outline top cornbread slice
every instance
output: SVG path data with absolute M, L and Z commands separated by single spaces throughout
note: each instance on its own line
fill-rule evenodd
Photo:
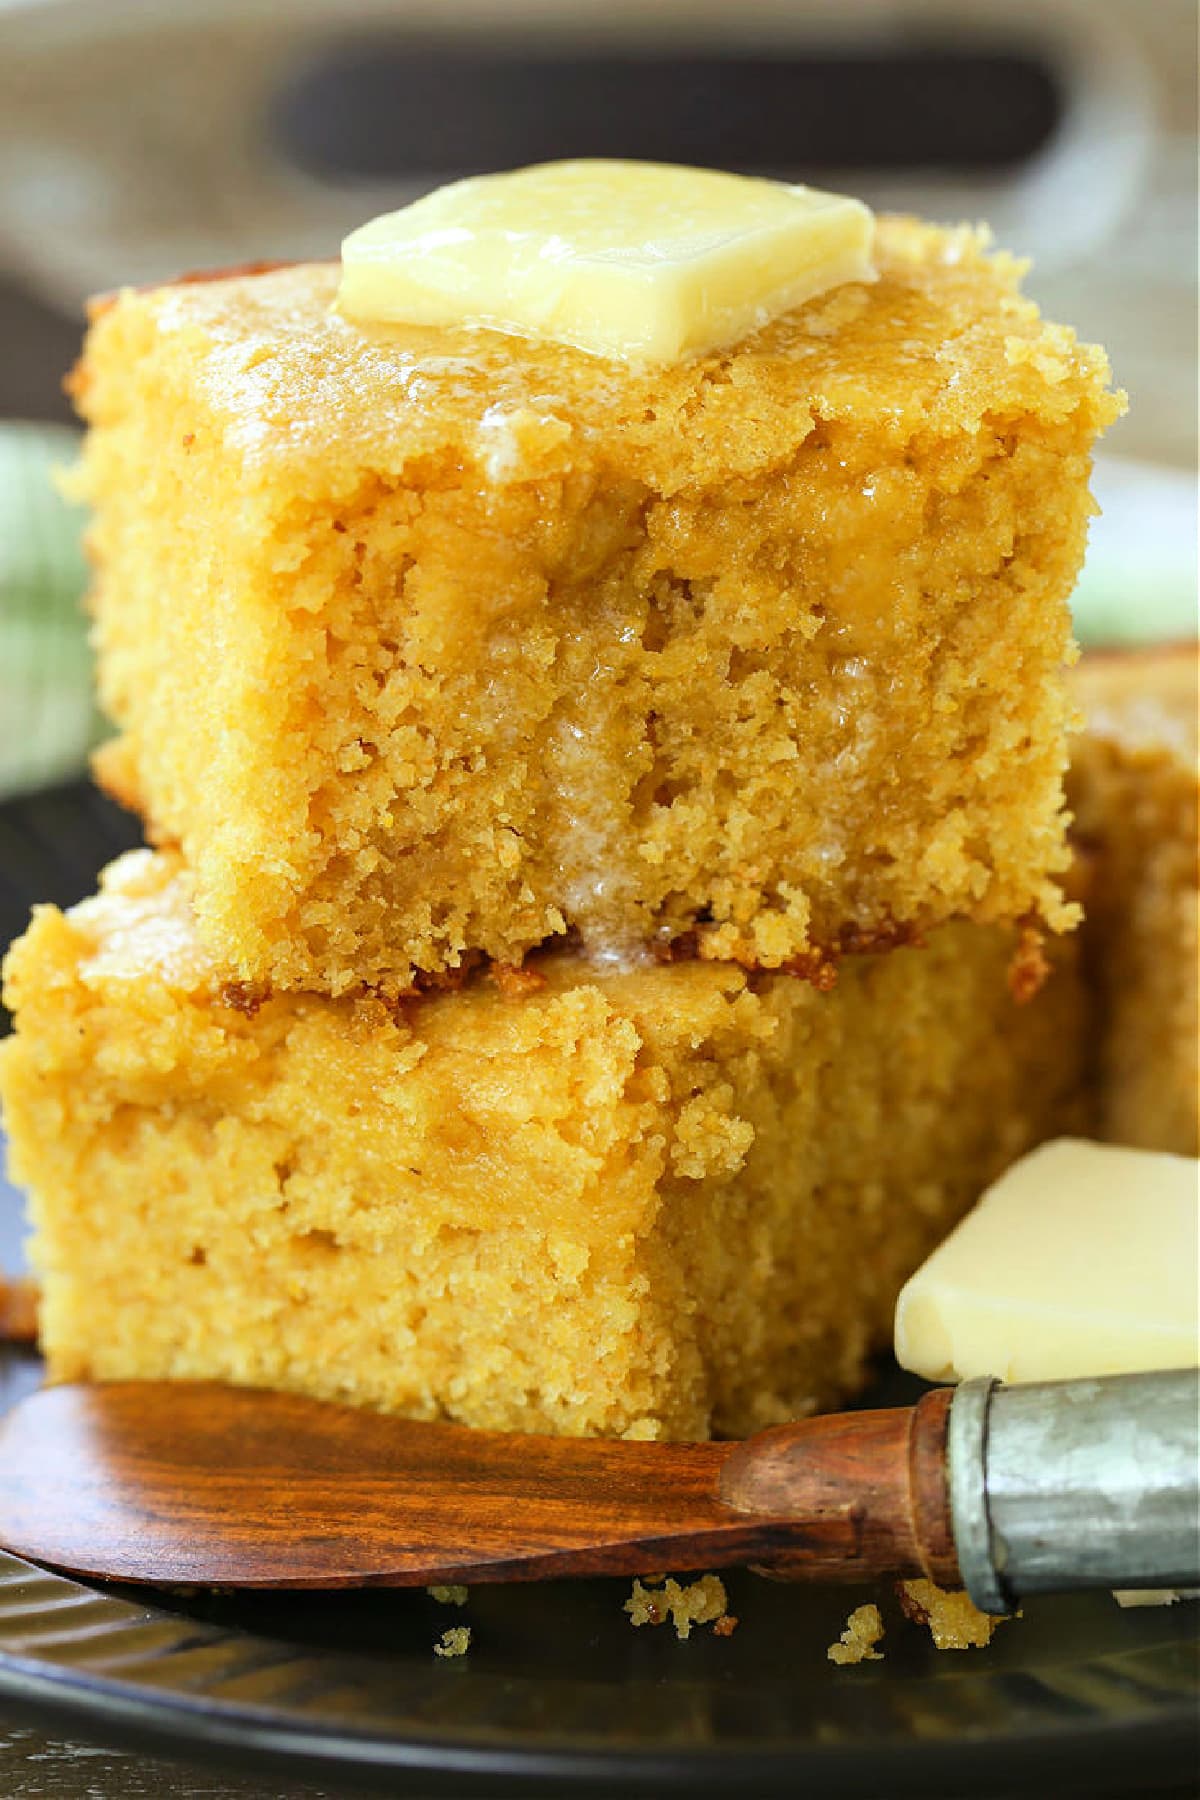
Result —
M 844 947 L 901 940 L 946 918 L 1066 920 L 1054 878 L 1065 862 L 1060 796 L 1067 721 L 1068 593 L 1084 550 L 1090 445 L 1116 411 L 1104 359 L 1019 297 L 1014 262 L 986 255 L 976 235 L 891 219 L 879 227 L 876 284 L 843 286 L 722 353 L 645 374 L 569 349 L 475 332 L 353 325 L 331 311 L 337 267 L 303 266 L 122 295 L 99 306 L 74 391 L 92 428 L 82 485 L 95 508 L 96 616 L 103 700 L 123 734 L 102 756 L 102 776 L 187 856 L 203 941 L 232 978 L 296 988 L 402 990 L 481 951 L 506 963 L 570 927 L 604 945 L 696 932 L 702 955 L 811 970 Z

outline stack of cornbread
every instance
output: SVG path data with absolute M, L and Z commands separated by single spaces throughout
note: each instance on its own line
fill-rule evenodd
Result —
M 102 699 L 119 730 L 98 769 L 160 847 L 122 859 L 75 911 L 40 910 L 7 969 L 18 1029 L 0 1062 L 16 1174 L 30 1188 L 52 1376 L 222 1378 L 486 1426 L 652 1436 L 740 1433 L 848 1394 L 889 1330 L 898 1286 L 993 1177 L 1036 1141 L 1083 1125 L 1086 1028 L 1062 799 L 1072 700 L 1067 598 L 1084 553 L 1091 444 L 1117 411 L 1104 358 L 1020 297 L 1017 266 L 969 232 L 884 219 L 854 266 L 835 256 L 783 307 L 761 294 L 732 339 L 652 361 L 589 346 L 586 305 L 566 341 L 484 309 L 463 317 L 337 308 L 337 267 L 282 267 L 127 293 L 99 303 L 73 391 L 91 428 L 82 486 L 94 509 L 95 613 Z M 619 167 L 585 177 L 631 256 L 641 217 Z M 643 299 L 712 241 L 673 195 L 685 248 L 647 258 Z M 599 291 L 594 254 L 574 271 L 588 305 Z

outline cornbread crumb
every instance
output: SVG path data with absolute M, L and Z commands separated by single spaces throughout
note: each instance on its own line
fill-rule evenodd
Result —
M 435 1585 L 426 1588 L 426 1593 L 438 1603 L 457 1606 L 465 1605 L 469 1597 L 469 1590 L 467 1586 L 459 1584 Z
M 39 1301 L 39 1286 L 33 1279 L 27 1277 L 7 1278 L 0 1274 L 0 1343 L 31 1343 L 36 1339 Z
M 472 1635 L 470 1627 L 454 1627 L 446 1630 L 434 1647 L 434 1654 L 439 1657 L 450 1658 L 462 1656 L 468 1651 Z
M 928 1580 L 919 1579 L 896 1583 L 896 1592 L 903 1612 L 913 1622 L 928 1626 L 937 1650 L 958 1650 L 989 1645 L 996 1628 L 1010 1617 L 1021 1617 L 1019 1612 L 1012 1615 L 992 1615 L 983 1613 L 972 1602 L 966 1592 L 945 1590 Z
M 830 1661 L 839 1665 L 854 1665 L 867 1660 L 882 1660 L 882 1653 L 874 1648 L 883 1638 L 885 1629 L 879 1609 L 875 1604 L 865 1604 L 855 1609 L 850 1615 L 838 1641 L 828 1647 L 826 1654 Z
M 668 1617 L 672 1620 L 678 1640 L 687 1640 L 694 1625 L 712 1623 L 718 1635 L 729 1636 L 738 1623 L 727 1611 L 727 1594 L 722 1580 L 714 1574 L 706 1574 L 690 1584 L 682 1585 L 673 1578 L 667 1578 L 661 1589 L 649 1589 L 641 1580 L 635 1579 L 631 1596 L 623 1605 L 634 1626 L 663 1624 Z

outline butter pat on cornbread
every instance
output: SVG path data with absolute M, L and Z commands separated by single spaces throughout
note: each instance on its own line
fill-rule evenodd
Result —
M 121 732 L 99 761 L 102 778 L 188 859 L 200 935 L 225 976 L 261 986 L 396 995 L 484 954 L 508 963 L 572 929 L 594 948 L 685 937 L 706 957 L 812 973 L 848 949 L 899 942 L 949 919 L 1071 921 L 1056 882 L 1066 862 L 1062 808 L 1070 637 L 1066 598 L 1085 549 L 1090 446 L 1117 411 L 1104 359 L 1020 297 L 1017 266 L 972 234 L 887 218 L 874 233 L 875 282 L 847 281 L 721 349 L 652 369 L 487 329 L 352 321 L 334 309 L 341 271 L 315 265 L 123 294 L 99 305 L 74 391 L 91 428 L 81 488 L 94 507 L 95 611 L 102 700 Z
M 990 1375 L 1009 1381 L 1050 1380 L 1192 1366 L 1200 1360 L 1200 1163 L 1191 1158 L 1064 1140 L 1037 1149 L 1005 1174 L 904 1287 L 896 1307 L 895 1350 L 901 1365 L 932 1380 Z
M 6 992 L 18 1029 L 0 1048 L 0 1079 L 15 1178 L 28 1186 L 44 1293 L 41 1335 L 52 1379 L 214 1378 L 495 1428 L 688 1437 L 715 1429 L 737 1434 L 842 1397 L 863 1380 L 870 1351 L 887 1340 L 899 1285 L 984 1186 L 1023 1150 L 1075 1120 L 1082 1019 L 1071 945 L 1042 993 L 1021 1007 L 1008 994 L 1009 931 L 958 924 L 931 935 L 927 949 L 848 958 L 832 995 L 789 978 L 699 962 L 601 971 L 571 953 L 539 958 L 513 992 L 487 979 L 399 1004 L 276 993 L 256 1008 L 225 988 L 195 934 L 176 860 L 139 852 L 110 869 L 100 895 L 65 915 L 46 907 L 9 955 Z
M 711 170 L 624 161 L 579 160 L 549 164 L 458 181 L 354 231 L 343 244 L 338 306 L 347 317 L 377 323 L 488 328 L 634 362 L 671 363 L 733 344 L 778 316 L 845 282 L 871 280 L 872 215 L 858 200 L 802 187 Z

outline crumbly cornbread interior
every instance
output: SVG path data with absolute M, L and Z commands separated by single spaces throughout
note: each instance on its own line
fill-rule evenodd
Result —
M 392 996 L 480 951 L 507 963 L 573 926 L 592 945 L 620 946 L 697 930 L 703 956 L 803 967 L 844 946 L 892 940 L 950 918 L 1069 920 L 1061 901 L 1069 591 L 1084 551 L 1091 443 L 1118 410 L 1103 353 L 1038 317 L 1011 258 L 986 255 L 979 236 L 892 218 L 879 224 L 876 284 L 846 286 L 775 322 L 734 349 L 644 375 L 568 349 L 469 332 L 354 326 L 331 311 L 338 270 L 315 265 L 122 295 L 98 309 L 74 392 L 92 428 L 81 488 L 95 509 L 96 625 L 103 702 L 122 732 L 100 761 L 101 776 L 184 852 L 194 874 L 199 930 L 225 972 L 247 981 L 338 993 L 363 985 Z
M 489 1427 L 650 1436 L 740 1433 L 841 1397 L 862 1380 L 869 1351 L 887 1341 L 898 1286 L 992 1177 L 1039 1138 L 1077 1127 L 1082 998 L 1069 941 L 1059 970 L 1030 1005 L 1016 1006 L 1005 979 L 1013 941 L 1007 929 L 949 925 L 923 949 L 849 958 L 832 995 L 790 978 L 699 962 L 610 972 L 565 953 L 538 959 L 535 978 L 503 988 L 488 980 L 398 1004 L 278 993 L 253 1010 L 233 1002 L 196 937 L 176 860 L 142 851 L 112 866 L 100 895 L 66 915 L 44 907 L 9 956 L 6 994 L 19 1028 L 0 1048 L 0 1072 L 15 1178 L 28 1186 L 44 1291 L 42 1338 L 52 1378 L 220 1378 Z
M 1085 729 L 1073 744 L 1068 789 L 1078 839 L 1096 865 L 1084 934 L 1090 980 L 1099 991 L 1102 1027 L 1096 1038 L 1101 1133 L 1114 1143 L 1193 1156 L 1200 1154 L 1200 841 L 1198 837 L 1200 658 L 1195 644 L 1152 650 L 1086 656 L 1075 673 L 1076 693 L 1084 709 Z

